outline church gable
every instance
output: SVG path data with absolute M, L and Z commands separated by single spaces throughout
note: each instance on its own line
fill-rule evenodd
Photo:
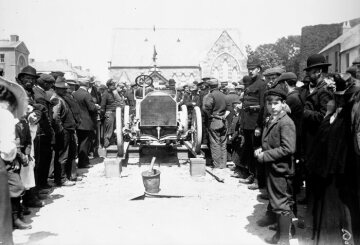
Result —
M 226 81 L 235 82 L 239 81 L 247 72 L 246 65 L 246 57 L 239 47 L 230 36 L 227 31 L 223 31 L 222 33 L 210 50 L 209 50 L 205 59 L 201 64 L 203 72 L 202 76 L 204 77 L 208 76 L 215 77 L 222 81 Z
M 25 42 L 21 42 L 15 49 L 16 51 L 21 53 L 25 55 L 29 55 L 30 52 L 29 51 L 24 43 Z

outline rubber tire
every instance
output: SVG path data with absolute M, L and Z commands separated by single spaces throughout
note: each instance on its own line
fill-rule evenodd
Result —
M 124 143 L 122 129 L 122 111 L 121 107 L 117 107 L 116 110 L 116 132 L 117 140 L 118 156 L 121 157 L 123 156 L 124 152 Z
M 202 135 L 202 122 L 201 111 L 199 107 L 197 106 L 195 106 L 193 110 L 192 117 L 191 127 L 196 131 L 192 133 L 191 138 L 192 148 L 195 153 L 199 154 L 201 149 Z
M 188 119 L 188 112 L 186 104 L 181 106 L 180 121 L 184 128 L 184 132 L 187 132 L 188 130 L 188 124 L 189 126 Z

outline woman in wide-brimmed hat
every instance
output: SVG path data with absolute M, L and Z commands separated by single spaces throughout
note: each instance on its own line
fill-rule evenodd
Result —
M 27 105 L 26 102 L 26 94 L 23 88 L 17 84 L 0 77 L 0 118 L 1 116 L 0 125 L 0 228 L 0 244 L 13 244 L 12 237 L 12 224 L 10 200 L 10 195 L 7 172 L 4 161 L 11 161 L 16 157 L 17 149 L 15 142 L 15 125 L 17 121 L 16 118 L 20 118 L 25 113 Z

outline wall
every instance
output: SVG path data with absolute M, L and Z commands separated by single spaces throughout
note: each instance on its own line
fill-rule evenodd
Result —
M 358 57 L 360 56 L 360 45 L 359 45 L 355 47 L 342 53 L 341 56 L 341 72 L 346 72 L 347 69 L 351 66 L 352 66 L 352 62 Z M 346 66 L 346 56 L 347 52 L 349 55 L 349 66 Z
M 329 72 L 339 72 L 340 70 L 340 65 L 341 61 L 340 56 L 340 45 L 336 45 L 331 48 L 327 50 L 325 50 L 327 51 L 320 53 L 326 57 L 328 56 L 328 63 L 329 63 L 333 64 L 329 67 Z M 337 51 L 338 61 L 337 68 L 335 64 L 336 64 L 335 54 Z
M 0 65 L 4 70 L 4 76 L 6 79 L 14 81 L 17 74 L 16 71 L 16 59 L 14 50 L 6 48 L 7 49 L 1 49 L 0 52 L 1 54 L 5 54 L 5 63 L 0 63 Z

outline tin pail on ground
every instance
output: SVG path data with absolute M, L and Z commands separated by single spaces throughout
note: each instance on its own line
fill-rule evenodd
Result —
M 152 171 L 146 171 L 142 172 L 143 183 L 145 188 L 145 191 L 151 193 L 158 193 L 160 190 L 159 185 L 160 187 L 160 171 L 155 169 Z

